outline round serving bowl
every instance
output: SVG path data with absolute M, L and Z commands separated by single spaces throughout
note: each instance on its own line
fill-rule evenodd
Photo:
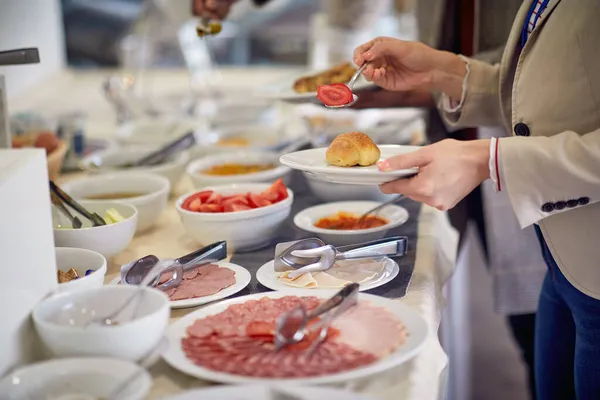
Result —
M 252 210 L 222 213 L 215 213 L 195 212 L 186 210 L 181 207 L 185 199 L 199 191 L 189 192 L 177 200 L 176 207 L 185 230 L 193 239 L 202 244 L 208 244 L 222 240 L 226 240 L 229 251 L 248 251 L 261 248 L 269 244 L 275 236 L 278 230 L 290 214 L 294 196 L 292 191 L 287 188 L 288 197 L 274 204 Z M 202 190 L 211 190 L 224 196 L 229 196 L 237 194 L 256 193 L 262 193 L 272 185 L 263 183 L 249 183 L 247 184 L 235 184 L 207 187 Z
M 181 118 L 180 116 L 168 115 L 157 117 L 144 117 L 138 118 L 121 125 L 117 128 L 115 136 L 118 142 L 123 145 L 130 146 L 150 146 L 159 147 L 168 143 L 176 140 L 191 131 L 201 135 L 209 131 L 209 124 L 207 120 L 199 118 Z
M 187 168 L 187 173 L 192 181 L 195 188 L 203 188 L 207 186 L 237 183 L 258 182 L 272 182 L 279 178 L 283 180 L 286 185 L 290 185 L 291 175 L 291 168 L 280 164 L 278 154 L 270 152 L 252 151 L 239 151 L 235 152 L 219 154 L 211 156 L 202 157 L 191 162 Z M 272 169 L 253 173 L 229 175 L 212 175 L 202 172 L 212 167 L 224 164 L 259 165 L 271 164 L 275 167 Z
M 316 197 L 325 202 L 333 202 L 349 200 L 364 201 L 386 202 L 398 194 L 384 194 L 377 185 L 370 186 L 364 185 L 354 185 L 333 183 L 320 180 L 304 172 L 303 172 L 310 190 Z
M 64 184 L 62 188 L 76 199 L 84 199 L 90 201 L 113 201 L 132 205 L 137 209 L 138 215 L 136 233 L 142 232 L 152 227 L 156 222 L 166 207 L 170 190 L 170 183 L 168 179 L 162 176 L 146 173 L 138 173 L 121 172 L 117 173 L 87 177 Z M 119 199 L 119 195 L 132 195 L 136 196 Z M 106 196 L 101 200 L 91 199 L 95 196 Z
M 0 382 L 0 393 L 5 396 L 1 399 L 26 400 L 30 399 L 85 400 L 106 399 L 123 384 L 125 377 L 136 375 L 136 379 L 127 387 L 119 398 L 131 400 L 140 400 L 145 399 L 152 385 L 152 380 L 150 374 L 137 364 L 128 361 L 109 358 L 93 358 L 67 358 L 50 360 L 29 365 L 18 369 L 5 376 Z
M 78 290 L 89 289 L 100 287 L 104 285 L 104 279 L 107 269 L 107 262 L 104 256 L 94 251 L 80 248 L 58 247 L 55 250 L 57 270 L 65 272 L 73 268 L 77 271 L 79 278 L 65 283 L 59 283 L 57 290 L 58 293 Z M 87 270 L 92 270 L 91 274 L 85 275 Z
M 79 217 L 83 223 L 83 227 L 79 229 L 65 228 L 57 228 L 59 221 L 62 226 L 70 226 L 70 224 L 64 216 L 58 212 L 54 212 L 54 239 L 56 247 L 71 247 L 87 249 L 100 253 L 108 260 L 127 248 L 134 235 L 137 224 L 138 214 L 136 208 L 131 205 L 117 202 L 80 200 L 79 203 L 90 212 L 94 212 L 104 218 L 106 210 L 113 208 L 125 219 L 117 223 L 94 227 L 91 222 L 76 212 L 72 212 Z
M 170 313 L 170 302 L 168 296 L 160 290 L 148 287 L 141 289 L 137 286 L 127 285 L 106 285 L 100 288 L 64 293 L 44 299 L 33 309 L 33 320 L 37 331 L 43 343 L 52 354 L 58 357 L 87 356 L 113 357 L 137 362 L 156 348 L 161 339 L 168 324 Z M 116 325 L 88 324 L 92 315 L 97 317 L 111 314 L 128 301 L 129 303 L 118 316 Z M 132 297 L 139 289 L 144 291 L 138 294 L 140 301 L 130 301 Z
M 157 148 L 141 147 L 124 147 L 122 148 L 116 148 L 94 153 L 86 157 L 82 160 L 81 165 L 84 169 L 90 172 L 99 174 L 121 172 L 140 172 L 156 174 L 167 178 L 170 182 L 171 191 L 175 191 L 177 185 L 185 171 L 185 167 L 189 161 L 189 151 L 183 151 L 173 156 L 162 163 L 154 166 L 136 167 L 121 169 L 118 167 L 128 163 L 137 161 L 149 154 Z
M 384 238 L 389 230 L 398 226 L 404 223 L 408 220 L 409 216 L 408 212 L 402 207 L 395 205 L 390 205 L 379 211 L 377 215 L 382 218 L 387 220 L 388 224 L 375 228 L 355 230 L 345 230 L 325 229 L 316 227 L 315 224 L 319 219 L 332 216 L 341 211 L 353 214 L 359 216 L 380 204 L 379 202 L 363 201 L 349 201 L 345 202 L 336 202 L 323 204 L 307 208 L 298 213 L 294 218 L 294 222 L 297 227 L 305 231 L 316 234 L 320 238 L 328 244 L 338 246 L 351 245 L 380 239 Z

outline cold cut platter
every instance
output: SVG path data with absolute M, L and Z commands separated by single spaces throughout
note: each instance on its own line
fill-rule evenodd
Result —
M 362 293 L 358 294 L 357 304 L 334 321 L 326 340 L 308 357 L 305 350 L 312 340 L 309 335 L 298 343 L 276 351 L 273 342 L 273 328 L 279 316 L 285 312 L 300 306 L 310 310 L 330 297 L 328 293 L 309 289 L 296 291 L 292 294 L 283 292 L 260 293 L 231 299 L 204 307 L 176 321 L 168 330 L 169 349 L 162 357 L 173 367 L 191 376 L 216 382 L 235 384 L 267 382 L 290 382 L 296 384 L 327 384 L 344 382 L 382 372 L 405 362 L 415 356 L 421 348 L 427 336 L 426 322 L 413 310 L 402 302 Z

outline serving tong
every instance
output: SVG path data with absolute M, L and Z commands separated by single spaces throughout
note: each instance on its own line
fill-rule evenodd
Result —
M 197 268 L 223 260 L 227 257 L 227 248 L 226 241 L 219 241 L 181 257 L 174 259 L 166 259 L 160 260 L 156 255 L 148 255 L 121 267 L 121 281 L 126 284 L 137 285 L 141 284 L 156 265 L 160 262 L 164 267 L 160 272 L 148 285 L 154 287 L 164 290 L 170 289 L 179 286 L 182 282 L 184 273 Z M 173 272 L 173 276 L 165 282 L 159 285 L 160 279 L 162 275 L 169 272 Z
M 310 238 L 296 241 L 281 243 L 276 246 L 276 252 L 274 260 L 274 271 L 279 272 L 293 271 L 288 276 L 292 279 L 309 272 L 327 271 L 332 268 L 336 261 L 341 260 L 368 258 L 393 257 L 405 255 L 407 250 L 407 237 L 397 236 L 368 242 L 355 245 L 336 247 L 327 244 L 319 238 Z
M 286 346 L 300 342 L 308 334 L 318 330 L 319 334 L 316 340 L 310 345 L 306 351 L 306 355 L 310 357 L 325 340 L 333 320 L 356 304 L 359 287 L 359 283 L 353 283 L 346 286 L 332 297 L 312 310 L 308 311 L 303 307 L 299 307 L 283 314 L 277 321 L 275 335 L 275 349 L 279 350 Z M 325 315 L 320 321 L 308 327 L 310 321 L 319 317 Z
M 106 221 L 101 216 L 94 212 L 93 213 L 88 211 L 52 181 L 49 181 L 52 203 L 67 216 L 75 229 L 81 228 L 82 224 L 80 219 L 72 214 L 67 208 L 66 205 L 68 205 L 84 217 L 92 222 L 94 227 L 99 226 L 107 225 Z

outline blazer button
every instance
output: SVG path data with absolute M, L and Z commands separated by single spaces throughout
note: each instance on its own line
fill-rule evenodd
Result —
M 589 197 L 582 197 L 577 200 L 578 204 L 579 205 L 583 206 L 588 204 L 590 200 Z
M 543 210 L 541 211 L 548 213 L 554 211 L 555 207 L 554 203 L 548 202 L 543 205 L 541 209 Z
M 529 128 L 525 123 L 519 122 L 514 127 L 514 131 L 517 136 L 530 136 L 530 132 Z
M 555 210 L 563 210 L 566 206 L 566 202 L 562 201 L 559 201 L 554 204 L 555 208 Z
M 577 206 L 578 206 L 578 200 L 572 199 L 566 202 L 567 207 L 569 208 L 573 208 Z

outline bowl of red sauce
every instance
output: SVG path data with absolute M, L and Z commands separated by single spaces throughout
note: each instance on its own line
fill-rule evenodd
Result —
M 350 245 L 384 238 L 389 230 L 405 223 L 409 217 L 408 212 L 402 207 L 395 205 L 386 206 L 374 215 L 369 215 L 361 219 L 364 213 L 380 204 L 373 201 L 348 201 L 344 202 L 335 202 L 323 204 L 307 208 L 295 215 L 294 222 L 297 227 L 303 230 L 314 234 L 329 244 L 336 246 Z

